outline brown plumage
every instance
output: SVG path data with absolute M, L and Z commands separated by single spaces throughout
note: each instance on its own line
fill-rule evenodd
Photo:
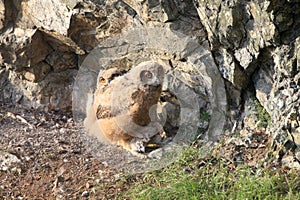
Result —
M 97 136 L 101 141 L 105 139 L 109 142 L 121 146 L 135 154 L 140 152 L 144 152 L 145 150 L 144 144 L 148 142 L 150 138 L 160 132 L 163 132 L 163 129 L 156 119 L 156 111 L 155 107 L 159 100 L 161 94 L 164 75 L 164 69 L 159 63 L 151 61 L 143 62 L 126 73 L 122 75 L 121 71 L 116 68 L 112 68 L 101 72 L 98 77 L 97 88 L 94 94 L 94 100 L 92 110 L 96 116 L 96 123 L 99 129 L 96 133 L 91 133 Z

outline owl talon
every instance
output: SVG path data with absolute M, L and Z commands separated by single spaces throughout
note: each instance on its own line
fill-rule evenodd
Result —
M 167 133 L 163 130 L 159 132 L 160 135 L 162 139 L 166 139 L 167 137 Z
M 144 143 L 143 141 L 139 139 L 138 141 L 137 138 L 135 138 L 131 140 L 130 144 L 131 150 L 130 150 L 132 154 L 138 157 L 143 159 L 147 158 L 147 156 L 143 154 L 141 154 L 145 152 L 145 148 Z
M 132 139 L 130 144 L 131 148 L 132 151 L 140 153 L 144 153 L 145 151 L 144 143 L 143 140 L 136 140 L 136 138 Z

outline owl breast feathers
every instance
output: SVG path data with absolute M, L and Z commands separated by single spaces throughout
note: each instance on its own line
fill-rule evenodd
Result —
M 159 63 L 152 61 L 144 62 L 133 68 L 125 74 L 117 68 L 111 68 L 107 70 L 104 70 L 99 74 L 97 82 L 97 88 L 94 94 L 93 111 L 96 116 L 96 123 L 99 128 L 99 132 L 95 134 L 101 141 L 104 135 L 106 140 L 113 144 L 121 146 L 135 154 L 137 154 L 145 151 L 145 143 L 149 142 L 150 138 L 159 133 L 163 132 L 162 126 L 156 119 L 156 104 L 157 106 L 161 94 L 164 75 L 164 68 Z

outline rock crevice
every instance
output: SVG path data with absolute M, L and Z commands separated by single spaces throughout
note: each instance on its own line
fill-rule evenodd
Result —
M 300 75 L 300 43 L 300 4 L 298 0 L 262 0 L 239 1 L 235 0 L 214 0 L 210 1 L 192 0 L 161 0 L 157 1 L 149 0 L 142 1 L 122 0 L 95 1 L 79 0 L 44 0 L 40 1 L 34 0 L 19 1 L 0 0 L 0 94 L 0 101 L 19 103 L 32 108 L 44 110 L 68 110 L 72 108 L 72 100 L 71 95 L 75 78 L 81 65 L 86 57 L 97 47 L 110 38 L 116 37 L 129 30 L 157 27 L 174 32 L 178 32 L 196 40 L 200 45 L 207 44 L 206 50 L 213 56 L 211 62 L 216 65 L 218 70 L 206 73 L 219 73 L 225 81 L 227 97 L 227 120 L 229 126 L 245 127 L 245 108 L 250 88 L 254 88 L 256 98 L 271 117 L 271 125 L 268 129 L 274 137 L 274 145 L 284 145 L 288 141 L 292 141 L 295 147 L 294 155 L 300 160 L 299 99 Z M 162 51 L 155 53 L 158 58 L 179 59 L 185 59 L 185 48 L 184 52 L 176 52 L 171 56 Z M 206 62 L 200 51 L 198 56 L 192 56 L 192 63 Z M 169 35 L 160 35 L 159 44 L 163 46 L 169 42 Z M 122 48 L 128 48 L 126 44 L 114 44 Z M 131 45 L 130 51 L 141 50 Z M 143 33 L 135 33 L 136 40 Z M 134 57 L 130 62 L 138 61 L 139 57 Z M 198 49 L 194 49 L 193 54 L 197 55 Z M 223 108 L 225 104 L 218 105 Z M 220 94 L 226 93 L 222 90 Z M 211 69 L 207 66 L 206 70 Z

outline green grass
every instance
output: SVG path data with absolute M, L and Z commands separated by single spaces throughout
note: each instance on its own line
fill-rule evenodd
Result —
M 205 112 L 201 112 L 200 115 L 200 119 L 206 121 L 210 121 L 211 117 L 211 115 L 209 113 Z
M 269 126 L 271 122 L 271 118 L 269 113 L 267 111 L 260 103 L 256 97 L 253 97 L 254 102 L 255 106 L 255 107 L 257 111 L 256 115 L 259 121 L 258 126 L 259 127 L 265 127 Z
M 203 199 L 207 200 L 212 199 L 294 199 L 300 199 L 300 178 L 296 172 L 290 172 L 290 174 L 280 173 L 277 171 L 270 171 L 266 169 L 258 169 L 252 170 L 250 167 L 243 165 L 238 166 L 232 170 L 232 163 L 221 159 L 213 158 L 204 162 L 200 157 L 199 150 L 191 148 L 185 152 L 183 156 L 175 163 L 160 171 L 143 174 L 138 178 L 130 183 L 130 189 L 120 198 L 148 200 L 175 199 Z

